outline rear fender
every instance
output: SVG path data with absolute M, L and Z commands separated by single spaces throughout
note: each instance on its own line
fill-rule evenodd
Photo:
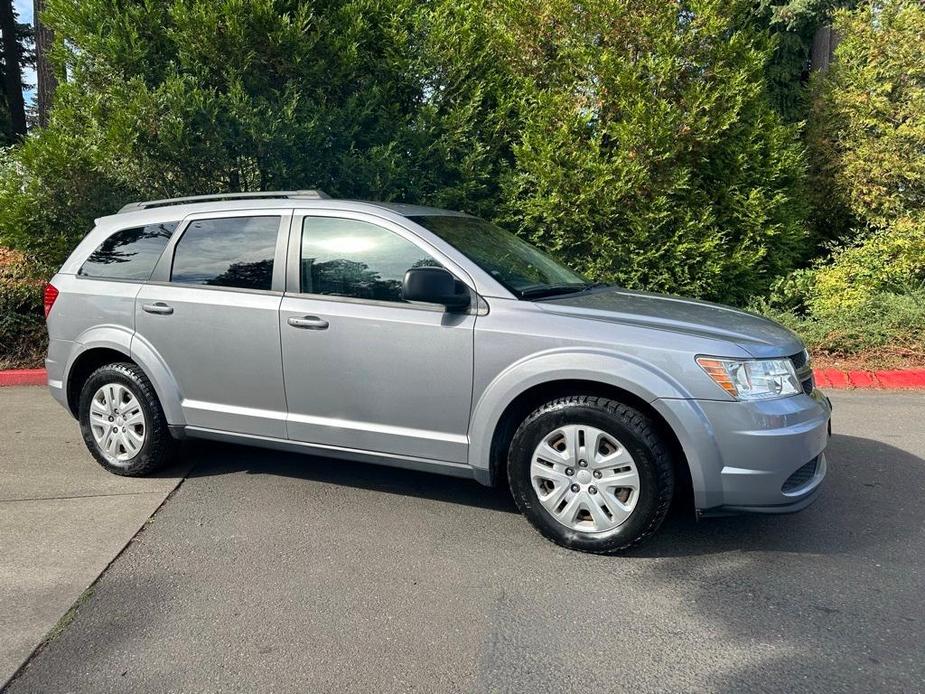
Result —
M 75 346 L 64 372 L 64 383 L 69 384 L 73 366 L 83 354 L 95 349 L 109 349 L 120 353 L 138 365 L 152 383 L 168 422 L 172 425 L 183 425 L 185 422 L 180 404 L 181 398 L 178 386 L 171 373 L 157 353 L 142 341 L 127 327 L 116 325 L 103 325 L 91 328 L 77 337 Z

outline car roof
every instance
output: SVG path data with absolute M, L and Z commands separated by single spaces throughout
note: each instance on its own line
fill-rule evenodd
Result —
M 115 214 L 97 218 L 97 226 L 126 226 L 162 223 L 182 219 L 191 214 L 268 209 L 309 209 L 316 208 L 347 211 L 353 210 L 370 212 L 387 211 L 404 217 L 419 216 L 469 216 L 462 212 L 402 203 L 336 199 L 329 198 L 319 191 L 280 191 L 249 194 L 218 194 L 214 196 L 197 196 L 190 198 L 177 198 L 127 204 Z

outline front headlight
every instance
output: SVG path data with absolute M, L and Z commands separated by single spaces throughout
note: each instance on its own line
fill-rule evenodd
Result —
M 787 358 L 777 359 L 744 360 L 722 359 L 710 357 L 697 357 L 696 361 L 712 380 L 737 400 L 762 400 L 788 396 L 803 392 L 791 360 Z

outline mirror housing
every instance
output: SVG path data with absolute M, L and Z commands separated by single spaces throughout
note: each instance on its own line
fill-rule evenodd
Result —
M 411 302 L 420 302 L 441 304 L 450 310 L 461 310 L 469 307 L 471 302 L 470 293 L 466 286 L 454 278 L 452 274 L 442 267 L 415 267 L 408 270 L 405 274 L 402 282 L 401 295 L 403 300 Z

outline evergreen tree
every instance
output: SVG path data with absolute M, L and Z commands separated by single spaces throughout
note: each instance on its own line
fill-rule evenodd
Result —
M 0 98 L 0 107 L 2 111 L 0 118 L 0 143 L 12 142 L 25 136 L 27 128 L 25 105 L 23 94 L 22 67 L 25 55 L 23 43 L 28 35 L 18 20 L 16 12 L 11 0 L 0 0 L 0 75 L 2 79 Z
M 126 199 L 222 191 L 320 187 L 333 195 L 439 204 L 485 215 L 557 253 L 598 280 L 740 302 L 800 260 L 806 216 L 800 197 L 803 165 L 795 132 L 768 106 L 763 71 L 774 48 L 766 35 L 741 20 L 745 6 L 711 0 L 680 5 L 654 0 L 591 0 L 578 6 L 567 0 L 316 0 L 131 1 L 48 0 L 44 17 L 59 45 L 57 70 L 69 78 L 58 87 L 51 124 L 0 163 L 0 238 L 58 260 L 99 214 L 110 212 Z
M 682 6 L 664 2 L 595 0 L 577 5 L 567 0 L 523 0 L 517 4 L 471 0 L 438 6 L 431 18 L 441 31 L 427 33 L 435 59 L 427 103 L 438 124 L 435 150 L 456 167 L 449 190 L 475 199 L 474 211 L 485 211 L 597 280 L 739 302 L 763 288 L 802 258 L 806 211 L 802 197 L 803 163 L 796 128 L 784 125 L 768 104 L 762 74 L 773 47 L 767 37 L 741 21 L 744 5 L 721 2 L 697 2 Z
M 57 77 L 51 64 L 50 55 L 54 41 L 53 32 L 45 25 L 42 17 L 45 5 L 45 0 L 33 0 L 35 59 L 37 87 L 36 101 L 37 121 L 40 126 L 47 125 L 54 94 L 57 86 Z

